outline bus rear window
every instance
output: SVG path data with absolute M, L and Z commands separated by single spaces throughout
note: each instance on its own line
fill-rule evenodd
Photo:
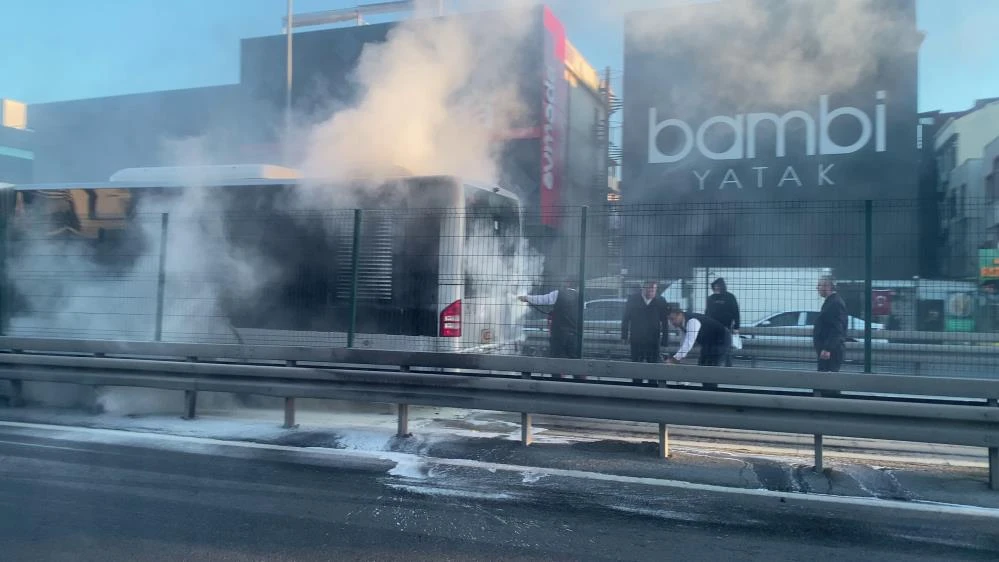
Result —
M 493 192 L 470 186 L 466 186 L 465 231 L 465 298 L 479 298 L 493 295 L 499 287 L 515 286 L 517 281 L 509 276 L 519 270 L 516 258 L 520 249 L 521 237 L 520 211 L 515 200 Z
M 259 328 L 304 331 L 344 332 L 349 330 L 351 313 L 353 231 L 353 212 L 342 210 L 325 212 L 257 211 L 245 215 L 232 212 L 227 228 L 230 244 L 248 252 L 261 252 L 263 261 L 274 272 L 253 298 L 239 298 L 234 295 L 228 299 L 228 313 L 237 328 Z M 437 331 L 438 249 L 440 245 L 440 215 L 392 210 L 364 210 L 361 225 L 358 262 L 356 331 L 362 333 L 414 336 L 435 336 Z

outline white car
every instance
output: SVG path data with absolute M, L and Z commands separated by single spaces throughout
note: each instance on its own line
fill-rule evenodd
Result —
M 626 299 L 616 298 L 590 300 L 584 303 L 584 334 L 616 334 L 619 338 Z M 546 314 L 541 313 L 542 310 L 549 311 L 551 307 L 536 307 L 525 321 L 525 329 L 546 332 L 550 327 L 550 322 Z
M 621 331 L 621 325 L 627 300 L 623 298 L 602 298 L 584 302 L 584 334 L 613 334 L 619 336 Z M 545 331 L 549 328 L 549 323 L 546 317 L 536 309 L 525 321 L 525 328 L 529 329 Z M 675 328 L 670 328 L 672 332 L 676 332 Z M 538 307 L 548 309 L 551 307 Z
M 790 332 L 777 335 L 762 335 L 742 336 L 757 339 L 779 339 L 803 337 L 811 337 L 815 321 L 819 315 L 819 311 L 800 311 L 785 311 L 769 315 L 744 327 L 761 328 L 781 328 Z M 851 315 L 848 319 L 848 330 L 864 331 L 866 325 L 865 321 Z M 871 323 L 872 331 L 884 330 L 885 326 L 879 323 Z M 854 338 L 848 338 L 847 341 L 859 341 Z M 800 331 L 801 335 L 797 335 Z

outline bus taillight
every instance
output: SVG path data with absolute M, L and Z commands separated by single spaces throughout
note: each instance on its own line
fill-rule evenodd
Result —
M 440 337 L 461 337 L 462 333 L 462 305 L 461 300 L 457 300 L 446 307 L 440 314 Z

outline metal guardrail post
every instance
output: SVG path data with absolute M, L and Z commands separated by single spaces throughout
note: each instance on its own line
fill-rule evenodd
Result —
M 529 446 L 533 443 L 532 426 L 532 417 L 531 413 L 521 412 L 521 442 L 523 446 Z M 521 372 L 521 378 L 526 379 L 531 379 L 531 372 Z
M 872 373 L 872 333 L 873 311 L 872 301 L 873 285 L 873 207 L 872 200 L 865 200 L 864 206 L 865 214 L 865 283 L 864 314 L 865 318 L 864 337 L 864 373 Z
M 999 490 L 999 447 L 988 447 L 989 473 L 989 490 Z M 987 402 L 989 406 L 994 407 L 999 406 L 999 400 L 995 399 L 989 399 Z
M 407 438 L 412 436 L 408 428 L 409 414 L 409 404 L 398 404 L 397 437 Z M 401 366 L 400 370 L 403 372 L 410 372 L 410 366 Z
M 295 421 L 295 398 L 291 397 L 286 397 L 284 401 L 284 423 L 283 428 L 288 429 L 294 429 L 298 427 L 298 425 Z
M 185 411 L 183 419 L 188 420 L 192 420 L 196 418 L 197 391 L 193 390 L 185 390 Z
M 362 213 L 362 209 L 355 209 L 354 213 L 351 267 L 350 311 L 350 319 L 349 323 L 347 347 L 353 348 L 356 330 L 357 310 L 358 276 L 361 229 Z
M 188 420 L 192 420 L 196 418 L 197 392 L 196 390 L 184 390 L 185 404 L 185 409 L 183 419 Z M 198 360 L 197 356 L 189 356 L 185 359 L 191 363 L 199 361 Z
M 815 461 L 814 470 L 816 472 L 821 472 L 824 470 L 823 455 L 823 435 L 819 434 L 813 434 L 814 444 L 814 463 Z M 820 390 L 813 390 L 813 396 L 821 397 L 824 393 Z
M 659 458 L 666 459 L 669 457 L 669 446 L 668 429 L 666 423 L 660 423 L 658 429 L 659 451 L 658 450 Z
M 411 433 L 409 431 L 408 426 L 409 404 L 398 404 L 398 416 L 397 437 L 411 437 Z
M 670 456 L 669 447 L 668 428 L 666 423 L 659 423 L 658 430 L 658 437 L 659 445 L 658 456 L 662 459 L 666 459 Z M 653 381 L 657 388 L 668 388 L 665 380 Z
M 23 380 L 15 379 L 10 381 L 10 393 L 9 403 L 10 407 L 17 408 L 24 406 L 23 389 Z
M 295 399 L 292 397 L 285 397 L 284 402 L 284 421 L 283 428 L 288 429 L 294 429 L 298 427 L 298 425 L 295 421 Z M 298 363 L 294 360 L 288 360 L 285 362 L 287 367 L 296 367 Z
M 821 472 L 824 470 L 823 461 L 823 435 L 819 434 L 814 434 L 814 458 L 815 464 L 814 468 L 815 472 Z
M 168 227 L 168 213 L 161 213 L 161 234 L 159 248 L 159 259 L 157 281 L 157 294 L 155 324 L 155 333 L 154 337 L 155 341 L 162 341 L 163 324 L 165 289 L 165 274 Z
M 580 254 L 579 260 L 578 281 L 579 292 L 578 305 L 577 348 L 578 358 L 583 358 L 584 324 L 585 285 L 586 265 L 586 247 L 588 206 L 581 206 L 579 242 Z

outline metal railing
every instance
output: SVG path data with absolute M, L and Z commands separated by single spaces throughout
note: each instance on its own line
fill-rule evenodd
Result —
M 408 408 L 410 404 L 522 412 L 522 440 L 530 444 L 531 414 L 540 414 L 659 423 L 660 455 L 668 456 L 668 424 L 805 434 L 815 435 L 815 468 L 822 469 L 822 435 L 975 446 L 989 449 L 989 488 L 999 489 L 999 380 L 992 379 L 866 374 L 800 372 L 763 369 L 663 366 L 623 362 L 507 356 L 365 350 L 137 342 L 0 338 L 0 378 L 11 381 L 11 400 L 18 402 L 26 380 L 97 386 L 132 386 L 185 391 L 187 418 L 195 418 L 198 391 L 257 394 L 285 398 L 285 426 L 294 427 L 294 398 L 322 398 L 399 404 L 399 434 L 408 435 Z M 567 376 L 580 380 L 571 382 L 558 379 Z
M 815 272 L 826 267 L 838 276 L 851 314 L 866 328 L 855 332 L 850 359 L 870 373 L 905 364 L 907 370 L 957 359 L 986 373 L 999 368 L 999 353 L 937 348 L 935 344 L 993 344 L 999 341 L 999 295 L 986 291 L 975 278 L 979 241 L 960 250 L 940 273 L 951 280 L 913 278 L 922 251 L 912 217 L 932 203 L 922 200 L 649 205 L 602 205 L 555 208 L 544 216 L 530 207 L 508 223 L 494 222 L 491 209 L 447 211 L 430 222 L 422 221 L 427 209 L 291 211 L 259 215 L 252 210 L 215 209 L 223 200 L 164 213 L 119 211 L 99 200 L 87 215 L 83 193 L 65 189 L 65 197 L 49 200 L 52 208 L 27 204 L 25 213 L 0 224 L 4 236 L 0 259 L 0 327 L 5 335 L 226 343 L 275 341 L 292 345 L 406 347 L 406 335 L 377 332 L 404 322 L 419 337 L 433 337 L 437 314 L 452 302 L 440 302 L 438 287 L 463 287 L 465 325 L 459 345 L 477 349 L 530 325 L 531 309 L 515 300 L 515 294 L 553 290 L 556 277 L 574 277 L 586 300 L 627 297 L 639 277 L 684 284 L 669 297 L 700 313 L 715 272 L 756 269 L 755 277 L 727 280 L 743 309 L 743 320 L 786 311 L 815 311 L 822 305 L 815 292 Z M 415 275 L 413 269 L 445 259 L 465 264 L 464 278 Z M 800 345 L 792 342 L 765 347 L 774 359 L 802 359 Z M 582 357 L 604 355 L 603 343 L 584 334 Z M 779 329 L 751 327 L 744 321 L 743 334 L 780 335 Z M 467 223 L 461 234 L 439 226 L 444 219 Z M 808 337 L 810 328 L 801 324 L 787 335 Z M 620 313 L 603 319 L 620 325 Z M 885 301 L 874 308 L 874 292 Z M 766 362 L 771 356 L 763 353 L 752 357 Z M 793 270 L 809 272 L 790 279 Z

